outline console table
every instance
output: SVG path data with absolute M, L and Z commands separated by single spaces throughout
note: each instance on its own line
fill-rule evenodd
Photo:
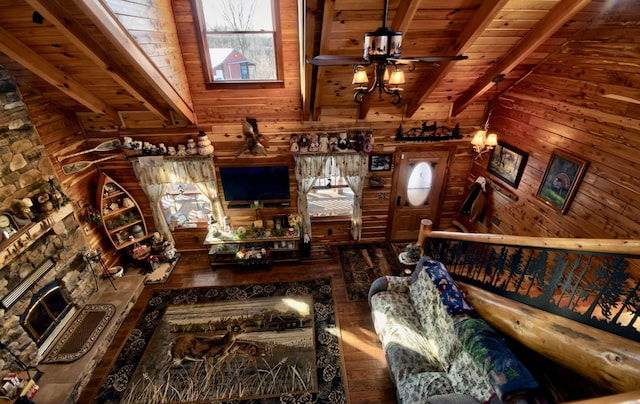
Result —
M 242 260 L 236 257 L 236 253 L 244 249 L 250 250 L 254 249 L 258 250 L 264 248 L 270 250 L 269 259 L 270 262 L 295 262 L 300 260 L 299 247 L 300 240 L 298 235 L 288 236 L 235 239 L 222 237 L 218 238 L 209 235 L 205 238 L 204 245 L 210 246 L 208 254 L 211 267 L 226 265 L 233 265 L 242 264 Z

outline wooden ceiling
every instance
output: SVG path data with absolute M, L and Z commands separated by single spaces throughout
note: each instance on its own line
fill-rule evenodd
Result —
M 360 107 L 359 118 L 370 117 L 372 111 L 390 114 L 396 109 L 395 114 L 409 118 L 427 119 L 434 116 L 457 116 L 478 99 L 485 101 L 493 95 L 494 78 L 502 73 L 507 77 L 499 89 L 504 90 L 525 76 L 551 53 L 556 52 L 580 30 L 586 27 L 598 12 L 603 3 L 587 0 L 464 0 L 434 1 L 390 0 L 387 24 L 392 29 L 404 32 L 402 57 L 467 55 L 468 60 L 440 63 L 439 67 L 420 65 L 412 72 L 405 69 L 406 83 L 404 87 L 402 104 L 398 107 L 390 106 L 389 95 L 380 101 L 376 91 Z M 385 0 L 347 0 L 325 1 L 318 0 L 318 10 L 324 5 L 321 15 L 317 12 L 313 21 L 316 25 L 307 29 L 307 58 L 320 54 L 362 56 L 364 33 L 375 30 L 382 25 Z M 350 66 L 307 67 L 313 83 L 308 92 L 308 107 L 314 111 L 314 115 L 324 115 L 332 109 L 339 116 L 338 110 L 354 108 L 352 79 L 353 73 Z
M 303 51 L 298 61 L 285 60 L 285 67 L 302 61 L 301 96 L 295 101 L 302 112 L 302 120 L 339 121 L 365 119 L 369 121 L 410 119 L 421 120 L 442 120 L 468 116 L 479 123 L 484 114 L 487 100 L 493 96 L 493 79 L 500 74 L 506 74 L 500 90 L 505 90 L 524 77 L 551 54 L 562 51 L 562 46 L 600 17 L 610 0 L 389 0 L 388 27 L 404 32 L 402 56 L 467 55 L 467 60 L 441 63 L 439 67 L 419 65 L 412 71 L 405 69 L 406 82 L 403 92 L 403 102 L 398 106 L 391 105 L 388 95 L 380 101 L 375 93 L 360 105 L 353 101 L 352 66 L 315 67 L 303 61 L 319 54 L 357 56 L 362 54 L 364 32 L 373 31 L 382 25 L 385 0 L 306 0 Z M 128 114 L 143 112 L 167 126 L 191 126 L 199 123 L 186 76 L 172 10 L 188 0 L 157 0 L 143 3 L 165 14 L 156 19 L 156 26 L 143 28 L 149 32 L 134 36 L 126 22 L 142 16 L 129 16 L 131 0 L 0 0 L 0 62 L 12 72 L 20 88 L 36 92 L 73 113 L 89 113 L 107 117 L 115 127 L 125 127 Z M 285 42 L 285 55 L 292 55 L 297 45 Z M 34 9 L 44 18 L 34 22 Z M 289 5 L 293 0 L 279 0 Z
M 118 3 L 126 6 L 126 2 L 114 0 L 0 0 L 0 51 L 6 56 L 0 58 L 0 62 L 12 72 L 19 88 L 37 92 L 54 103 L 76 113 L 88 112 L 105 117 L 117 127 L 125 126 L 126 112 L 146 112 L 166 125 L 191 124 L 196 120 L 185 80 L 158 62 L 159 58 L 153 52 L 153 39 L 137 42 L 111 10 L 117 10 Z M 150 28 L 161 33 L 161 40 L 168 43 L 177 42 L 175 28 L 157 27 Z M 162 14 L 172 23 L 171 7 L 153 11 Z

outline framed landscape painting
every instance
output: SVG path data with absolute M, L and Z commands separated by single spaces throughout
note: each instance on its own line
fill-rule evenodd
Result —
M 500 142 L 492 151 L 489 161 L 487 171 L 513 187 L 517 189 L 528 159 L 528 153 L 505 143 Z
M 582 158 L 561 150 L 556 149 L 553 152 L 545 173 L 536 196 L 541 199 L 549 205 L 563 214 L 567 213 L 588 166 L 588 161 Z

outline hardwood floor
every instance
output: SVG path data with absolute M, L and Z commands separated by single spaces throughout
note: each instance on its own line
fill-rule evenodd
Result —
M 387 370 L 386 363 L 379 341 L 374 331 L 367 302 L 348 300 L 339 260 L 320 260 L 309 263 L 283 264 L 274 264 L 271 271 L 259 272 L 240 272 L 233 268 L 221 267 L 214 270 L 210 268 L 207 254 L 203 252 L 184 252 L 167 283 L 159 285 L 147 285 L 118 332 L 101 361 L 96 368 L 89 382 L 80 395 L 78 403 L 88 403 L 93 402 L 100 386 L 138 319 L 154 289 L 217 286 L 313 279 L 324 277 L 331 277 L 340 331 L 349 404 L 383 403 L 396 403 L 395 391 Z M 337 257 L 336 250 L 333 257 Z

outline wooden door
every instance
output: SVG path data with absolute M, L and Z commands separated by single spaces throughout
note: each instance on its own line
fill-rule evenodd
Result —
M 394 178 L 393 182 L 391 204 L 389 241 L 417 241 L 421 220 L 427 218 L 432 220 L 436 229 L 442 202 L 441 198 L 448 171 L 447 165 L 449 160 L 450 150 L 437 150 L 411 151 L 397 150 L 395 158 Z

